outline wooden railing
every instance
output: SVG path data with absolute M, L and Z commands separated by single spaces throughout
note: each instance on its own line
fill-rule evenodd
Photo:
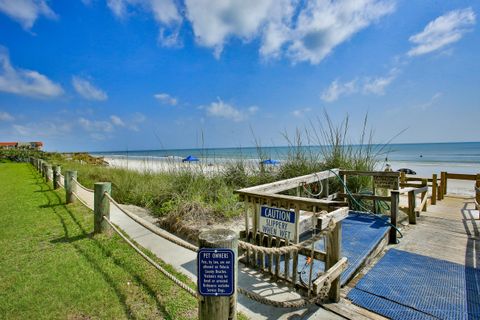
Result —
M 443 195 L 447 194 L 448 179 L 459 180 L 476 181 L 480 181 L 480 174 L 460 174 L 444 172 L 441 172 L 441 191 Z
M 328 290 L 328 297 L 330 301 L 338 301 L 340 297 L 340 274 L 346 267 L 346 258 L 341 258 L 341 221 L 348 216 L 348 202 L 333 200 L 337 195 L 328 193 L 329 179 L 335 179 L 338 174 L 338 169 L 326 171 L 242 189 L 236 191 L 241 201 L 245 202 L 245 231 L 241 232 L 242 241 L 252 244 L 243 250 L 242 261 L 263 273 L 269 274 L 274 279 L 282 280 L 291 286 L 319 295 L 323 291 Z M 296 226 L 293 237 L 280 236 L 269 234 L 267 230 L 262 229 L 260 218 L 262 207 L 278 208 L 294 214 Z M 303 255 L 312 259 L 325 262 L 325 272 L 315 280 L 316 275 L 310 274 L 308 284 L 300 281 L 298 273 L 298 263 L 299 255 Z M 310 197 L 304 193 L 304 187 L 314 183 L 322 184 L 324 192 L 321 199 Z M 313 239 L 319 239 L 319 232 L 323 233 L 327 242 L 326 251 L 315 249 Z M 300 232 L 310 230 L 312 235 L 307 245 L 300 241 Z M 301 214 L 306 217 L 302 221 L 304 227 L 299 226 Z M 297 195 L 287 195 L 288 191 Z M 309 268 L 314 266 L 312 261 Z
M 370 195 L 354 193 L 349 194 L 354 197 L 352 198 L 371 200 L 373 203 L 373 212 L 376 213 L 376 201 L 383 201 L 390 202 L 390 222 L 395 228 L 390 228 L 389 242 L 393 244 L 397 244 L 397 220 L 399 208 L 399 182 L 400 172 L 368 171 L 342 170 L 338 173 L 342 177 L 344 186 L 347 184 L 348 177 L 356 176 L 365 177 L 372 177 L 372 194 Z M 390 196 L 378 195 L 376 193 L 378 188 L 388 189 L 390 193 Z M 344 197 L 345 202 L 349 195 L 345 187 L 343 193 L 338 193 L 339 198 Z
M 480 180 L 479 178 L 476 182 L 475 191 L 475 205 L 477 210 L 480 210 Z
M 401 189 L 399 192 L 403 194 L 408 193 L 408 205 L 407 209 L 408 219 L 410 224 L 416 224 L 416 220 L 420 215 L 420 211 L 427 211 L 428 191 L 428 185 L 424 185 L 420 187 L 410 187 Z M 420 203 L 421 204 L 417 205 L 417 197 L 420 193 Z

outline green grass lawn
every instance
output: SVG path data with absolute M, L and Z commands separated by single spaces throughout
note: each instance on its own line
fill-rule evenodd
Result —
M 191 319 L 197 316 L 197 301 L 174 284 L 146 262 L 115 234 L 93 235 L 93 213 L 80 204 L 64 205 L 64 190 L 53 191 L 29 164 L 0 163 L 0 319 L 121 319 L 125 318 L 146 319 Z M 185 282 L 186 276 L 179 276 Z

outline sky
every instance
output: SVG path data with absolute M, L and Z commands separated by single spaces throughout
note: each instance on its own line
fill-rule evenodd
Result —
M 263 146 L 280 146 L 288 144 L 284 135 L 292 136 L 296 130 L 319 130 L 325 111 L 336 124 L 349 114 L 351 141 L 357 142 L 366 113 L 376 142 L 410 143 L 480 141 L 480 33 L 477 27 L 480 1 L 344 0 L 340 1 L 254 0 L 0 0 L 0 141 L 43 141 L 47 151 L 93 151 L 252 146 L 256 141 Z

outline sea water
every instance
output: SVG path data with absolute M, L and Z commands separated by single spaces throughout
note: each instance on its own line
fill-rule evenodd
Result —
M 378 161 L 377 170 L 384 170 L 388 163 L 394 171 L 403 168 L 413 169 L 419 177 L 431 177 L 435 172 L 439 176 L 442 171 L 453 173 L 474 174 L 480 173 L 480 142 L 469 142 L 465 143 L 440 143 L 394 144 L 373 146 L 373 151 Z M 279 160 L 280 164 L 288 159 L 294 149 L 290 147 L 265 147 L 259 148 L 247 147 L 245 148 L 206 148 L 180 149 L 112 151 L 91 153 L 92 155 L 105 156 L 107 160 L 113 159 L 119 166 L 128 167 L 132 160 L 139 160 L 148 164 L 147 168 L 154 168 L 153 163 L 174 162 L 181 163 L 182 159 L 190 155 L 197 157 L 201 164 L 212 165 L 221 165 L 227 161 L 243 160 L 257 165 L 260 160 L 269 159 Z M 471 194 L 473 189 L 473 181 L 452 181 L 449 185 L 449 192 L 464 194 Z M 323 150 L 330 147 L 310 146 L 300 147 L 306 153 L 321 160 Z M 359 146 L 350 146 L 358 151 Z
M 373 151 L 381 162 L 447 163 L 470 164 L 480 166 L 480 142 L 467 142 L 465 143 L 434 143 L 400 144 L 378 145 L 373 146 Z M 286 147 L 246 147 L 242 148 L 206 148 L 147 150 L 126 150 L 98 152 L 91 153 L 95 155 L 112 156 L 127 156 L 135 158 L 150 157 L 155 157 L 175 159 L 180 160 L 188 155 L 192 155 L 198 158 L 202 161 L 213 162 L 236 159 L 249 159 L 253 160 L 266 159 L 273 159 L 281 161 L 288 159 L 290 153 L 294 152 L 294 148 Z M 299 147 L 305 152 L 321 158 L 322 150 L 330 147 L 310 146 Z M 359 146 L 351 146 L 354 150 L 359 148 Z

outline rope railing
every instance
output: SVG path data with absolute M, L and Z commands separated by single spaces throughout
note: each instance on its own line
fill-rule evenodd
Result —
M 169 279 L 179 286 L 195 298 L 198 298 L 198 295 L 196 291 L 178 279 L 172 274 L 165 269 L 148 256 L 141 250 L 120 231 L 107 217 L 103 216 L 103 218 L 117 234 L 139 254 L 148 262 L 163 274 Z
M 329 290 L 331 285 L 330 281 L 326 281 L 323 287 L 319 290 L 319 294 L 312 298 L 299 298 L 294 300 L 284 301 L 277 301 L 240 287 L 237 287 L 237 292 L 255 301 L 263 304 L 281 308 L 300 308 L 325 298 Z M 314 243 L 323 237 L 335 227 L 335 223 L 332 219 L 327 227 L 318 234 L 307 240 L 297 244 L 276 248 L 270 248 L 256 245 L 239 240 L 239 248 L 246 249 L 266 254 L 276 254 L 280 255 L 294 252 L 298 252 L 302 249 Z M 109 200 L 116 207 L 130 218 L 151 232 L 175 244 L 194 252 L 198 252 L 198 247 L 172 235 L 127 210 L 114 200 L 108 192 L 103 193 Z M 149 263 L 164 275 L 187 292 L 196 299 L 200 298 L 199 294 L 193 289 L 170 273 L 148 256 L 116 227 L 108 217 L 104 216 L 102 217 L 120 237 Z M 94 209 L 76 192 L 72 192 L 76 199 L 89 209 Z M 83 190 L 94 194 L 94 190 L 85 187 L 75 179 L 72 181 Z M 64 187 L 64 176 L 59 174 L 59 186 Z M 233 298 L 231 302 L 234 303 Z
M 242 294 L 248 298 L 252 300 L 263 304 L 272 306 L 280 308 L 298 308 L 303 307 L 309 304 L 315 303 L 317 301 L 323 299 L 319 295 L 309 299 L 299 298 L 294 300 L 284 301 L 279 301 L 270 299 L 259 294 L 245 289 L 238 286 L 237 292 Z
M 115 206 L 121 211 L 133 220 L 145 228 L 157 235 L 186 249 L 196 252 L 198 251 L 198 247 L 185 241 L 178 238 L 157 227 L 156 227 L 145 221 L 141 218 L 122 207 L 119 203 L 117 203 L 109 193 L 105 193 L 105 196 L 109 199 L 111 203 Z
M 92 210 L 94 209 L 82 199 L 77 193 L 73 192 L 71 193 L 86 207 Z
M 330 232 L 334 229 L 336 224 L 333 219 L 329 222 L 328 226 L 319 233 L 309 239 L 299 243 L 287 246 L 275 248 L 273 247 L 265 247 L 257 245 L 252 244 L 244 241 L 239 241 L 238 247 L 242 249 L 247 250 L 247 249 L 265 254 L 277 254 L 282 255 L 290 253 L 297 252 L 323 238 L 325 234 Z
M 72 179 L 73 182 L 82 189 L 88 192 L 94 193 L 94 190 L 92 189 L 87 188 L 78 182 L 76 179 Z
M 64 188 L 64 179 L 65 179 L 63 175 L 60 174 L 59 177 L 59 185 Z

